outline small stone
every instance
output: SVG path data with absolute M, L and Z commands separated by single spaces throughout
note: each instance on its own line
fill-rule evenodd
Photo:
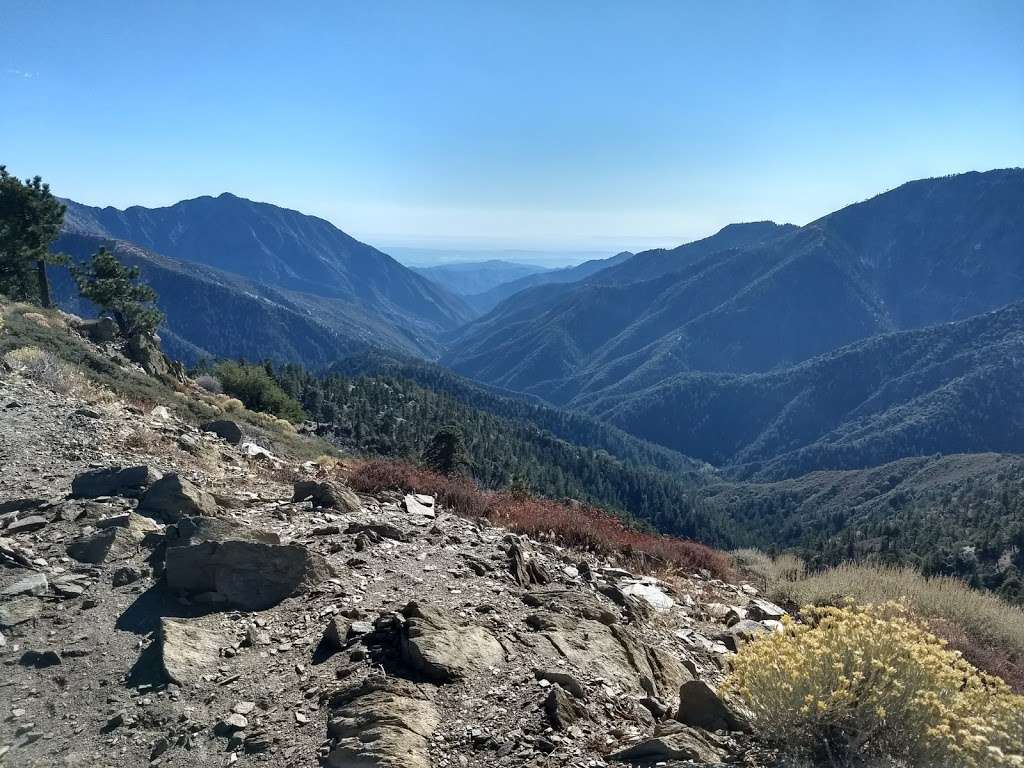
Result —
M 217 722 L 214 728 L 214 734 L 221 736 L 228 736 L 238 731 L 244 730 L 248 725 L 248 721 L 246 717 L 237 713 L 233 713 Z
M 241 715 L 247 715 L 254 711 L 256 707 L 255 702 L 247 701 L 242 701 L 235 704 L 232 709 L 233 713 Z
M 126 566 L 116 569 L 112 575 L 112 584 L 114 587 L 125 586 L 141 579 L 141 572 L 135 568 Z

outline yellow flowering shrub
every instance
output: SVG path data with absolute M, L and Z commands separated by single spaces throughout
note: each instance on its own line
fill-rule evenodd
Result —
M 1024 766 L 1024 697 L 1015 695 L 1002 680 L 979 672 L 940 640 L 921 628 L 900 604 L 888 603 L 880 605 L 805 608 L 804 623 L 786 620 L 783 632 L 769 634 L 742 648 L 722 689 L 749 707 L 759 732 L 793 757 L 827 765 L 891 765 L 961 767 Z

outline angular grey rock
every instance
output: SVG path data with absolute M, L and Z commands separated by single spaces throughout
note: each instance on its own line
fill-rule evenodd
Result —
M 786 612 L 783 608 L 767 600 L 760 598 L 753 598 L 750 602 L 747 608 L 747 612 L 750 618 L 760 621 L 766 620 L 779 621 L 785 616 Z
M 81 562 L 97 564 L 113 560 L 125 559 L 136 554 L 144 537 L 141 533 L 130 528 L 116 527 L 109 527 L 79 538 L 71 542 L 67 547 L 68 554 L 73 558 Z
M 0 604 L 0 628 L 9 629 L 26 622 L 35 620 L 42 615 L 42 604 L 37 598 L 25 596 L 15 598 Z
M 220 660 L 220 648 L 227 645 L 224 639 L 218 634 L 201 627 L 197 622 L 165 618 L 161 618 L 159 634 L 161 666 L 168 680 L 181 686 L 191 685 L 200 681 L 204 675 L 214 673 Z
M 673 654 L 647 644 L 633 630 L 618 624 L 607 625 L 588 619 L 567 615 L 544 612 L 537 612 L 526 617 L 527 625 L 542 635 L 546 642 L 537 645 L 536 649 L 541 659 L 551 666 L 567 664 L 589 676 L 612 682 L 629 691 L 665 699 L 673 698 L 680 684 L 693 676 L 682 666 Z
M 545 712 L 551 725 L 558 730 L 566 730 L 578 721 L 587 718 L 587 711 L 585 707 L 559 686 L 555 686 L 550 689 L 545 702 Z
M 9 523 L 5 529 L 5 533 L 11 535 L 30 533 L 40 530 L 46 526 L 50 521 L 48 517 L 44 515 L 33 514 L 21 517 Z
M 114 341 L 119 335 L 119 330 L 115 321 L 108 317 L 101 317 L 94 320 L 84 320 L 76 326 L 77 330 L 84 336 L 95 343 L 100 344 L 108 343 Z
M 435 500 L 433 496 L 422 494 L 405 494 L 403 501 L 403 507 L 407 514 L 414 515 L 426 518 L 434 518 L 436 514 L 435 509 Z
M 524 588 L 528 588 L 532 585 L 545 585 L 551 582 L 551 577 L 535 558 L 528 557 L 518 541 L 513 541 L 509 546 L 508 554 L 510 571 L 515 581 Z
M 351 522 L 344 531 L 347 535 L 369 534 L 371 537 L 376 536 L 376 542 L 383 538 L 387 538 L 396 541 L 407 541 L 409 537 L 403 530 L 389 523 L 363 523 Z
M 47 499 L 37 498 L 18 498 L 0 502 L 0 516 L 4 516 L 10 513 L 36 509 L 47 503 Z
M 451 621 L 437 609 L 410 602 L 401 612 L 406 619 L 405 632 L 402 641 L 403 657 L 410 666 L 428 679 L 437 682 L 445 682 L 464 677 L 475 671 L 504 662 L 504 650 L 499 642 L 484 628 L 476 625 L 460 626 Z
M 96 522 L 96 527 L 102 529 L 116 527 L 126 528 L 142 535 L 150 533 L 157 533 L 161 531 L 161 527 L 157 522 L 150 518 L 132 512 L 122 514 L 103 518 Z
M 221 419 L 205 422 L 200 427 L 201 431 L 210 432 L 216 434 L 219 438 L 232 445 L 236 445 L 240 443 L 243 437 L 242 430 L 238 423 L 232 420 Z
M 394 678 L 373 677 L 334 696 L 331 705 L 335 708 L 328 725 L 328 733 L 333 739 L 332 748 L 326 759 L 327 768 L 432 768 L 427 744 L 442 719 L 428 691 L 409 682 Z
M 166 552 L 165 572 L 168 588 L 190 594 L 214 593 L 231 606 L 240 610 L 255 611 L 267 609 L 287 598 L 305 592 L 334 573 L 323 558 L 299 544 L 278 545 L 232 539 L 219 542 L 209 541 L 193 545 L 169 547 Z
M 103 496 L 126 496 L 136 495 L 148 488 L 161 477 L 161 473 L 145 464 L 131 467 L 114 467 L 93 470 L 81 473 L 75 477 L 72 483 L 72 496 L 76 498 L 95 498 Z
M 221 736 L 227 736 L 244 729 L 248 726 L 248 720 L 243 714 L 233 713 L 218 721 L 214 728 L 214 734 Z
M 348 513 L 354 513 L 360 511 L 361 503 L 357 494 L 350 488 L 338 482 L 328 481 L 319 482 L 313 481 L 299 481 L 294 483 L 292 503 L 301 502 L 308 499 L 312 501 L 314 507 L 336 509 Z
M 770 632 L 768 628 L 756 621 L 745 619 L 734 624 L 717 638 L 731 651 L 738 652 L 747 644 L 755 640 L 759 636 Z
M 26 650 L 20 658 L 18 663 L 22 666 L 31 667 L 38 669 L 43 669 L 52 666 L 58 665 L 62 663 L 60 656 L 55 651 L 51 650 L 40 651 L 36 650 Z
M 151 485 L 140 502 L 136 512 L 170 523 L 177 523 L 182 517 L 193 516 L 202 516 L 211 517 L 216 515 L 217 505 L 212 495 L 198 488 L 194 484 L 174 473 L 169 473 Z
M 549 682 L 557 684 L 577 698 L 582 699 L 586 699 L 586 692 L 582 684 L 571 674 L 552 669 L 535 669 L 534 674 L 537 680 L 545 680 Z
M 703 681 L 691 680 L 681 685 L 679 706 L 675 719 L 685 725 L 708 730 L 750 731 L 751 726 L 750 719 L 740 708 L 722 699 L 713 688 Z
M 728 742 L 714 735 L 677 723 L 660 726 L 653 737 L 609 756 L 612 760 L 639 765 L 649 765 L 671 760 L 690 761 L 703 764 L 719 764 L 727 760 L 730 751 Z
M 276 533 L 262 530 L 243 525 L 225 518 L 195 516 L 182 518 L 177 524 L 167 529 L 167 547 L 172 547 L 209 542 L 220 542 L 230 540 L 249 541 L 275 545 L 280 544 L 280 536 Z
M 327 647 L 333 650 L 340 650 L 344 648 L 350 629 L 350 625 L 348 621 L 342 617 L 337 615 L 332 617 L 328 623 L 323 636 L 323 640 Z
M 7 597 L 12 597 L 26 595 L 38 596 L 43 595 L 48 591 L 49 585 L 47 578 L 43 573 L 33 573 L 19 579 L 1 590 L 0 595 Z
M 116 569 L 112 575 L 112 586 L 116 587 L 123 586 L 136 582 L 141 578 L 142 574 L 138 569 L 126 566 Z

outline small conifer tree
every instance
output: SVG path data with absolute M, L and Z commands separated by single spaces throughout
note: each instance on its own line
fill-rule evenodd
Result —
M 139 281 L 139 267 L 127 267 L 119 262 L 113 253 L 102 247 L 84 267 L 73 267 L 72 271 L 81 295 L 113 318 L 124 336 L 129 338 L 140 335 L 152 336 L 165 317 L 155 306 L 157 295 L 151 287 Z

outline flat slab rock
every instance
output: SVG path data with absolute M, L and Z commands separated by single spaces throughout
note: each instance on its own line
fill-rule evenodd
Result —
M 168 680 L 181 686 L 189 686 L 200 682 L 204 675 L 215 673 L 220 659 L 220 649 L 228 644 L 225 639 L 218 634 L 208 630 L 191 621 L 161 618 L 159 631 L 161 667 Z
M 636 695 L 652 695 L 662 699 L 672 699 L 683 682 L 693 677 L 679 662 L 674 654 L 646 643 L 633 631 L 619 624 L 608 625 L 588 619 L 567 615 L 540 611 L 527 616 L 527 624 L 547 641 L 536 646 L 539 655 L 553 667 L 566 662 L 589 675 L 611 681 Z
M 84 563 L 97 564 L 113 560 L 127 559 L 137 553 L 144 535 L 136 529 L 125 527 L 114 526 L 98 530 L 94 533 L 76 539 L 67 546 L 67 552 L 74 559 Z
M 193 545 L 169 547 L 166 552 L 165 571 L 168 588 L 191 595 L 209 594 L 239 610 L 252 611 L 265 610 L 288 598 L 305 592 L 334 573 L 327 561 L 300 544 L 275 545 L 262 542 L 232 539 L 223 541 L 207 541 Z
M 435 500 L 433 496 L 422 494 L 406 494 L 403 500 L 403 507 L 408 514 L 429 518 L 435 518 Z
M 437 682 L 445 682 L 464 677 L 474 671 L 502 664 L 505 659 L 504 649 L 488 630 L 477 625 L 461 626 L 453 622 L 437 609 L 411 602 L 401 611 L 407 620 L 402 645 L 403 656 L 409 665 L 428 679 Z
M 671 723 L 659 728 L 653 737 L 611 755 L 611 760 L 637 765 L 650 765 L 670 760 L 683 760 L 706 764 L 720 764 L 728 759 L 731 745 L 728 740 L 711 733 L 677 723 Z
M 92 470 L 78 474 L 72 482 L 72 496 L 76 498 L 95 498 L 103 496 L 116 496 L 136 494 L 144 490 L 161 478 L 161 473 L 153 468 L 146 465 L 127 467 L 114 467 Z
M 328 733 L 333 739 L 332 747 L 325 764 L 331 768 L 432 768 L 427 743 L 442 719 L 426 688 L 395 678 L 369 678 L 357 686 L 336 696 L 331 704 L 336 707 L 328 725 Z

